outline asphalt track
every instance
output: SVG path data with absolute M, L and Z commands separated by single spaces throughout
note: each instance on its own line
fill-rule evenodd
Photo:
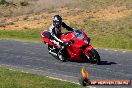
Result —
M 127 79 L 132 80 L 132 52 L 121 51 L 102 49 L 97 49 L 101 57 L 101 61 L 100 65 L 91 65 L 90 63 L 86 63 L 68 62 L 62 62 L 54 58 L 48 53 L 47 46 L 42 44 L 43 43 L 36 43 L 24 42 L 10 41 L 4 40 L 0 40 L 0 66 L 2 66 L 17 70 L 19 70 L 32 73 L 49 76 L 51 77 L 69 81 L 78 83 L 78 79 L 81 75 L 81 68 L 84 67 L 89 73 L 89 78 L 92 79 Z M 117 88 L 132 88 L 132 86 L 116 86 L 116 87 Z M 101 88 L 104 86 L 94 86 L 97 88 Z M 112 86 L 108 86 L 105 88 L 108 88 Z M 114 88 L 115 86 L 114 86 L 111 87 Z

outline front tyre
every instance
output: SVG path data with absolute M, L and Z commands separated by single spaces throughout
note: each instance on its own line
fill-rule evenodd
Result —
M 100 62 L 100 57 L 98 53 L 95 49 L 91 49 L 89 52 L 90 62 L 93 64 L 99 64 Z

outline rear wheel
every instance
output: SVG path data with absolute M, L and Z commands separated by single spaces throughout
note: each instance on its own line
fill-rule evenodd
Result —
M 49 54 L 50 54 L 55 58 L 59 60 L 58 55 L 57 56 L 58 50 L 57 49 L 53 49 L 53 46 L 49 45 L 48 46 Z
M 63 62 L 67 61 L 66 60 L 65 57 L 61 54 L 58 54 L 58 59 Z
M 60 49 L 58 53 L 58 57 L 61 61 L 66 62 L 68 57 L 68 55 L 65 48 L 61 48 L 63 49 Z
M 66 55 L 64 54 L 67 54 L 63 51 L 64 52 L 59 52 L 61 51 L 53 46 L 49 45 L 48 46 L 48 50 L 52 52 L 53 53 L 50 53 L 53 57 L 63 62 L 67 61 L 66 60 Z M 56 55 L 54 55 L 55 52 Z
M 89 58 L 91 63 L 94 64 L 99 64 L 100 62 L 100 57 L 98 53 L 95 49 L 91 49 L 89 52 L 89 57 L 91 58 Z

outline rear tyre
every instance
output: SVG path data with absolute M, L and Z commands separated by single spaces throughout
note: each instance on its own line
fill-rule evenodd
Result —
M 95 49 L 92 49 L 89 51 L 90 63 L 95 64 L 99 64 L 100 62 L 100 57 L 98 53 Z
M 67 58 L 67 56 L 65 55 L 67 55 L 65 50 L 63 49 L 62 51 L 61 49 L 58 53 L 58 57 L 60 61 L 65 62 L 66 62 Z
M 49 45 L 48 46 L 48 50 L 53 52 L 57 54 L 55 55 L 51 54 L 53 53 L 48 53 L 50 54 L 55 58 L 59 60 L 59 59 L 57 55 L 58 52 L 57 49 L 53 49 L 53 46 Z
M 60 50 L 52 46 L 48 45 L 48 50 L 53 52 L 57 54 L 55 55 L 51 54 L 53 57 L 63 62 L 66 62 L 66 54 L 64 50 L 63 49 L 60 53 Z M 53 50 L 53 48 L 54 48 L 54 49 Z
M 58 59 L 63 62 L 67 61 L 66 60 L 64 56 L 60 54 L 58 54 Z

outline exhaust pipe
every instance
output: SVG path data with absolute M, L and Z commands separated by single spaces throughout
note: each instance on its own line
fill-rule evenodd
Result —
M 57 56 L 58 55 L 50 50 L 49 53 L 50 54 L 55 55 L 53 56 Z

